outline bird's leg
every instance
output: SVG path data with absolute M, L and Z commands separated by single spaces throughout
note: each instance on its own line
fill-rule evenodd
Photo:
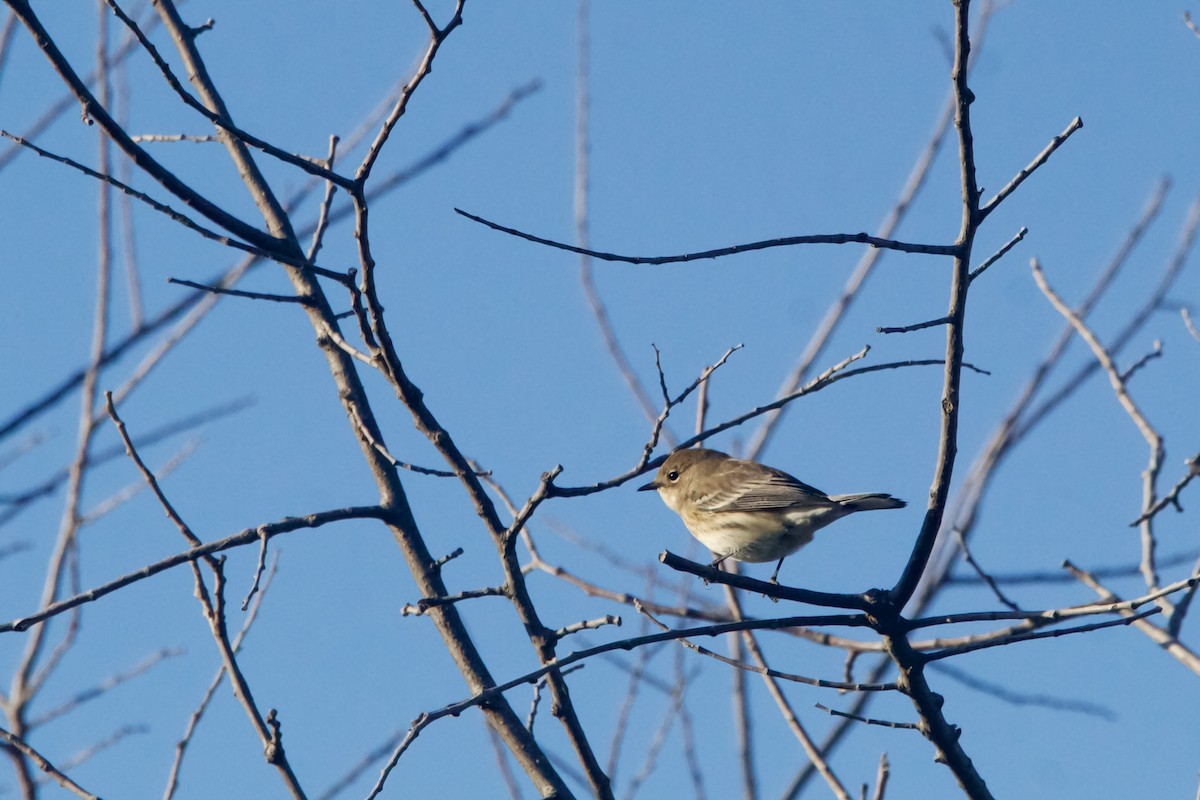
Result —
M 773 584 L 778 584 L 777 577 L 785 557 L 780 559 L 779 560 L 776 567 L 771 577 L 769 582 Z
M 716 558 L 710 563 L 710 567 L 719 568 L 722 563 L 732 555 L 732 553 L 727 553 Z

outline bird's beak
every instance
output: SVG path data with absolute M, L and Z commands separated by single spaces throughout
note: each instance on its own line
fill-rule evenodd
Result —
M 638 488 L 637 491 L 648 491 L 657 490 L 658 487 L 655 481 L 652 481 Z

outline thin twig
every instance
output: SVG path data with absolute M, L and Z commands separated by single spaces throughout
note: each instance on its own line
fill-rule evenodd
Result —
M 211 293 L 244 298 L 289 304 L 311 305 L 312 301 L 307 298 L 290 295 L 281 295 L 240 290 L 212 286 L 187 280 L 168 277 L 167 282 Z
M 419 86 L 431 71 L 433 62 L 442 44 L 454 29 L 461 25 L 464 0 L 456 0 L 454 12 L 449 22 L 443 27 L 437 26 L 419 0 L 413 0 L 414 5 L 424 20 L 430 35 L 430 40 L 425 53 L 413 76 L 406 82 L 392 108 L 355 172 L 353 191 L 359 191 L 366 183 L 376 162 L 393 130 L 405 112 L 409 101 Z
M 1021 611 L 1020 607 L 1006 596 L 1000 588 L 995 579 L 980 566 L 974 558 L 960 529 L 955 528 L 955 533 L 958 539 L 959 547 L 964 559 L 988 586 L 999 601 L 1013 611 Z
M 181 142 L 202 143 L 215 143 L 220 142 L 220 138 L 209 135 L 167 134 L 142 134 L 131 136 L 131 141 L 139 143 L 177 143 Z
M 1040 153 L 991 199 L 985 203 L 979 208 L 980 222 L 985 218 L 1009 196 L 1035 171 L 1044 164 L 1049 158 L 1070 136 L 1083 127 L 1083 123 L 1081 117 L 1076 117 L 1061 134 L 1054 137 L 1044 150 Z
M 1091 349 L 1095 358 L 1109 378 L 1110 384 L 1117 399 L 1146 441 L 1150 451 L 1148 467 L 1143 471 L 1143 515 L 1156 504 L 1156 484 L 1164 456 L 1164 447 L 1162 438 L 1152 426 L 1129 394 L 1126 384 L 1111 355 L 1084 321 L 1068 307 L 1049 285 L 1037 259 L 1032 259 L 1031 268 L 1035 282 L 1054 307 L 1072 326 Z M 1142 571 L 1148 589 L 1157 588 L 1159 579 L 1155 559 L 1156 543 L 1150 517 L 1146 517 L 1140 524 L 1143 550 Z
M 183 735 L 175 746 L 175 754 L 162 800 L 171 800 L 177 788 L 179 775 L 184 756 L 199 724 L 226 674 L 224 664 L 217 671 L 203 695 L 201 700 L 190 716 Z M 240 652 L 245 639 L 258 616 L 259 611 L 278 569 L 280 552 L 276 551 L 263 581 L 261 592 L 255 595 L 232 646 L 235 653 Z
M 1174 487 L 1161 498 L 1149 509 L 1130 524 L 1131 527 L 1136 527 L 1147 520 L 1155 516 L 1169 505 L 1174 506 L 1178 512 L 1182 513 L 1183 509 L 1178 497 L 1181 491 L 1194 479 L 1200 476 L 1200 452 L 1186 460 L 1185 465 L 1188 469 L 1188 473 L 1176 483 Z
M 1193 20 L 1189 12 L 1185 11 L 1183 14 L 1183 20 L 1187 27 L 1200 39 L 1200 29 Z
M 59 785 L 86 800 L 101 800 L 98 796 L 88 792 L 59 770 L 42 755 L 21 739 L 4 729 L 0 727 L 0 738 L 6 746 L 17 750 L 30 760 L 40 769 L 55 780 Z
M 1122 383 L 1127 383 L 1133 375 L 1152 361 L 1163 356 L 1162 340 L 1155 340 L 1152 345 L 1152 349 L 1144 355 L 1120 374 L 1120 379 Z
M 589 125 L 590 101 L 588 1 L 580 0 L 577 10 L 577 46 L 574 209 L 575 245 L 584 248 L 589 245 Z M 646 419 L 653 424 L 659 412 L 645 386 L 634 369 L 617 335 L 606 306 L 595 284 L 593 266 L 589 255 L 580 255 L 580 283 L 586 301 L 599 330 L 606 351 Z M 669 430 L 663 429 L 663 437 L 669 447 L 674 447 L 676 439 Z
M 509 592 L 507 588 L 503 586 L 485 587 L 478 589 L 468 590 L 445 596 L 420 598 L 415 604 L 407 603 L 401 609 L 402 616 L 417 615 L 424 615 L 432 608 L 442 608 L 466 600 L 487 597 L 508 596 Z
M 1084 700 L 1073 700 L 1052 695 L 1034 694 L 1025 694 L 1017 692 L 1007 685 L 985 681 L 958 668 L 949 663 L 937 662 L 934 669 L 955 681 L 974 690 L 984 693 L 1010 705 L 1020 707 L 1032 706 L 1051 710 L 1078 713 L 1115 722 L 1117 715 L 1110 708 Z
M 955 246 L 911 243 L 877 237 L 865 233 L 849 234 L 820 234 L 785 237 L 684 254 L 660 256 L 631 256 L 583 248 L 541 237 L 508 227 L 455 207 L 455 212 L 466 218 L 498 231 L 539 244 L 602 260 L 644 265 L 663 265 L 709 259 L 779 247 L 788 247 L 809 244 L 839 244 L 858 243 L 902 252 L 941 255 L 952 255 Z
M 1177 631 L 1172 631 L 1177 619 L 1182 622 L 1182 607 L 1186 608 L 1185 600 L 1191 597 L 1196 585 L 1200 585 L 1200 580 L 1193 580 L 1185 599 L 1177 603 L 1165 629 L 1149 621 L 1134 619 L 1133 606 L 1121 602 L 1119 597 L 1106 588 L 1090 573 L 1066 561 L 1064 568 L 1074 577 L 1097 593 L 1104 602 L 1117 604 L 1122 616 L 1134 623 L 1139 630 L 1179 662 L 1194 673 L 1200 676 L 1200 656 L 1177 640 Z
M 876 719 L 836 710 L 828 707 L 820 703 L 815 703 L 814 706 L 819 709 L 826 712 L 832 716 L 836 716 L 854 720 L 865 724 L 885 727 L 894 729 L 915 730 L 920 730 L 920 725 L 916 723 L 897 722 L 893 721 Z
M 102 696 L 125 683 L 133 680 L 148 672 L 166 659 L 183 655 L 186 651 L 181 648 L 164 648 L 125 671 L 108 677 L 94 686 L 86 688 L 62 704 L 48 710 L 26 723 L 27 730 L 43 726 L 74 711 L 85 704 Z
M 0 623 L 0 634 L 13 631 L 23 631 L 77 607 L 97 600 L 122 588 L 178 566 L 195 562 L 226 550 L 259 542 L 264 529 L 269 537 L 304 529 L 320 527 L 327 524 L 354 519 L 387 519 L 387 510 L 376 506 L 346 508 L 314 513 L 301 517 L 287 517 L 278 522 L 245 529 L 226 538 L 206 543 L 172 555 L 103 584 L 46 606 L 35 612 L 6 623 Z
M 877 327 L 876 332 L 884 334 L 906 333 L 938 326 L 949 324 L 951 321 L 949 317 L 942 317 L 932 320 L 900 327 Z
M 703 647 L 685 638 L 679 638 L 678 643 L 687 649 L 741 670 L 793 682 L 819 687 L 836 689 L 840 691 L 859 691 L 864 692 L 893 691 L 897 689 L 896 683 L 862 683 L 825 680 L 784 672 L 767 667 L 737 661 Z M 666 631 L 671 629 L 656 618 L 640 603 L 635 603 L 635 608 L 661 630 Z
M 984 261 L 981 265 L 972 271 L 969 276 L 970 280 L 973 281 L 1010 251 L 1014 247 L 1029 233 L 1027 227 L 1021 227 L 1018 232 L 995 253 Z
M 973 643 L 923 654 L 925 661 L 930 662 L 979 650 L 999 646 L 1005 646 L 1019 642 L 1058 637 L 1132 624 L 1147 617 L 1162 613 L 1157 607 L 1120 619 L 1094 623 L 1069 628 L 1014 634 L 1003 639 Z
M 324 179 L 348 185 L 351 180 L 335 173 L 316 159 L 289 153 L 245 131 L 232 123 L 228 116 L 210 108 L 186 90 L 153 44 L 134 20 L 127 15 L 114 0 L 105 0 L 116 16 L 133 34 L 155 64 L 170 87 L 185 104 L 224 132 L 286 163 Z M 131 141 L 138 141 L 131 136 Z
M 890 774 L 890 765 L 886 753 L 882 753 L 880 757 L 880 761 L 877 773 L 875 789 L 871 800 L 884 800 L 886 789 Z
M 46 150 L 21 137 L 0 129 L 0 136 L 7 138 L 19 145 L 31 150 L 41 157 L 66 165 L 90 177 L 116 188 L 203 237 L 229 247 L 265 258 L 276 259 L 280 256 L 258 246 L 215 231 L 201 225 L 190 217 L 109 175 L 92 169 L 73 159 Z M 236 227 L 245 232 L 245 224 Z
M 850 800 L 849 795 L 841 781 L 828 762 L 823 751 L 819 749 L 799 719 L 775 678 L 767 674 L 761 674 L 763 682 L 789 728 L 800 744 L 810 762 L 825 781 L 832 794 L 840 800 Z M 742 636 L 745 647 L 757 664 L 765 670 L 769 668 L 766 659 L 755 637 L 747 630 Z M 738 594 L 730 587 L 726 587 L 726 600 L 729 608 L 734 617 L 740 619 L 744 617 Z
M 1188 308 L 1185 306 L 1180 308 L 1180 313 L 1186 328 L 1193 337 L 1198 341 L 1200 341 L 1200 331 L 1191 318 Z

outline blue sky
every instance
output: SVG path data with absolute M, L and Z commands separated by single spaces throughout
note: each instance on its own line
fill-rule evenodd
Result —
M 650 427 L 605 351 L 579 285 L 578 257 L 491 232 L 454 214 L 455 206 L 552 239 L 572 240 L 577 25 L 574 2 L 467 2 L 463 26 L 451 35 L 380 159 L 377 177 L 411 164 L 533 79 L 542 83 L 507 119 L 371 207 L 379 286 L 406 367 L 445 427 L 521 503 L 545 470 L 561 463 L 563 486 L 605 480 L 635 464 Z M 646 4 L 611 0 L 591 7 L 591 242 L 598 250 L 660 256 L 796 234 L 874 231 L 892 206 L 933 128 L 948 90 L 951 3 Z M 991 375 L 964 375 L 959 479 L 1063 324 L 1031 280 L 1028 259 L 1038 256 L 1052 285 L 1072 304 L 1081 299 L 1166 175 L 1173 181 L 1160 214 L 1091 320 L 1107 341 L 1143 303 L 1171 257 L 1200 182 L 1196 155 L 1200 42 L 1184 25 L 1182 4 L 1013 0 L 993 18 L 971 82 L 979 180 L 991 196 L 1078 115 L 1085 126 L 989 218 L 976 243 L 976 264 L 1025 226 L 1029 236 L 971 289 L 965 357 Z M 242 661 L 263 706 L 279 708 L 289 755 L 313 797 L 413 717 L 468 695 L 427 619 L 399 616 L 417 596 L 393 540 L 376 524 L 348 523 L 274 539 L 281 562 Z M 307 323 L 295 307 L 228 298 L 120 409 L 133 435 L 245 396 L 253 405 L 203 426 L 198 447 L 163 485 L 190 525 L 206 540 L 288 516 L 378 499 Z M 1189 797 L 1196 788 L 1200 680 L 1129 628 L 972 653 L 951 665 L 1016 694 L 1087 702 L 1108 708 L 1114 719 L 1005 701 L 931 672 L 968 751 L 997 796 Z M 770 401 L 863 252 L 854 245 L 774 249 L 711 261 L 656 267 L 596 263 L 594 278 L 632 365 L 655 391 L 654 344 L 674 392 L 734 344 L 744 345 L 713 378 L 710 419 L 721 420 Z M 217 23 L 198 40 L 238 124 L 290 151 L 323 156 L 330 134 L 348 135 L 416 64 L 425 38 L 418 14 L 405 4 L 254 4 L 189 0 L 185 18 Z M 829 492 L 884 491 L 909 500 L 908 510 L 843 521 L 783 566 L 783 582 L 833 592 L 892 585 L 912 547 L 936 461 L 941 370 L 923 366 L 853 378 L 795 404 L 761 459 Z M 218 662 L 186 572 L 178 569 L 86 606 L 80 640 L 37 701 L 42 711 L 167 646 L 188 651 L 34 734 L 34 745 L 58 762 L 128 724 L 148 726 L 71 773 L 88 789 L 109 797 L 160 796 L 176 741 Z M 995 574 L 1055 571 L 1065 557 L 1086 568 L 1136 565 L 1145 444 L 1103 380 L 1093 377 L 1001 466 L 972 539 L 974 555 Z M 92 321 L 97 241 L 94 182 L 26 152 L 0 171 L 0 219 L 4 219 L 3 420 L 86 362 Z M 677 597 L 678 578 L 657 563 L 661 550 L 705 557 L 661 502 L 630 487 L 544 505 L 531 527 L 546 558 L 614 591 L 647 592 L 647 578 L 610 563 L 595 545 L 656 576 L 659 600 Z M 875 331 L 944 315 L 950 264 L 936 257 L 887 253 L 816 366 L 818 372 L 870 344 L 869 363 L 941 357 L 941 328 L 885 337 Z M 1197 305 L 1200 277 L 1190 262 L 1166 303 L 1118 358 L 1127 367 L 1160 340 L 1164 351 L 1131 381 L 1131 392 L 1166 440 L 1165 492 L 1199 447 L 1200 344 L 1186 332 L 1177 308 Z M 478 714 L 432 725 L 399 764 L 388 796 L 500 797 L 504 791 Z M 284 796 L 236 702 L 223 689 L 187 756 L 179 798 Z M 466 551 L 446 572 L 453 591 L 496 583 L 494 550 L 457 483 L 407 474 L 403 482 L 432 552 Z M 149 313 L 187 296 L 169 277 L 206 282 L 239 257 L 138 206 L 135 240 Z M 892 761 L 890 798 L 954 796 L 953 780 L 918 733 L 859 726 L 832 760 L 848 787 L 872 780 L 881 751 Z M 92 587 L 185 547 L 145 494 L 81 534 L 81 583 Z M 740 791 L 725 668 L 688 652 L 682 660 L 709 798 Z M 62 490 L 0 529 L 0 546 L 29 545 L 0 561 L 4 621 L 34 610 L 62 509 Z M 22 29 L 0 77 L 0 128 L 20 134 L 61 94 L 60 82 Z M 21 492 L 68 462 L 75 446 L 75 395 L 0 446 L 5 455 L 35 431 L 50 438 L 0 473 L 0 492 Z M 529 588 L 553 626 L 618 613 L 626 624 L 566 639 L 563 652 L 639 633 L 637 612 L 534 573 Z M 960 220 L 956 152 L 946 147 L 897 237 L 912 241 L 951 243 Z M 175 142 L 147 146 L 182 177 L 252 220 L 255 210 L 219 146 Z M 572 695 L 604 763 L 629 678 L 617 663 L 598 659 L 571 676 Z M 138 133 L 206 133 L 143 57 L 129 61 L 130 129 Z M 762 686 L 751 679 L 761 796 L 778 797 L 805 758 Z M 486 597 L 461 608 L 501 680 L 537 666 L 505 601 Z M 406 462 L 443 466 L 380 379 L 365 377 L 391 451 Z M 77 1 L 36 7 L 79 71 L 92 67 L 96 8 Z M 669 703 L 659 691 L 642 688 L 615 783 L 624 797 Z M 840 653 L 769 635 L 762 640 L 773 667 L 836 680 L 843 670 Z M 95 165 L 96 135 L 72 107 L 36 142 Z M 640 797 L 691 793 L 676 726 Z M 1089 602 L 1088 589 L 1065 582 L 1010 588 L 1024 608 Z M 833 722 L 812 704 L 849 705 L 831 691 L 791 685 L 784 690 L 818 738 Z M 1158 526 L 1162 554 L 1195 552 L 1195 512 L 1163 514 Z M 118 458 L 88 478 L 85 509 L 138 480 L 130 464 Z M 351 224 L 331 227 L 321 263 L 341 271 L 356 264 Z M 988 591 L 957 587 L 938 598 L 938 613 L 999 609 Z M 252 547 L 229 553 L 230 597 L 247 592 L 257 556 Z M 305 175 L 259 156 L 281 195 L 305 185 Z M 242 288 L 286 293 L 284 274 L 264 265 Z M 871 717 L 912 720 L 909 702 L 889 696 L 870 706 Z M 119 387 L 150 343 L 102 374 L 101 388 Z M 190 440 L 186 433 L 145 449 L 148 462 L 160 466 Z M 543 712 L 537 730 L 554 753 L 569 753 L 556 721 Z M 0 635 L 0 666 L 10 675 L 24 643 L 13 633 Z M 114 289 L 114 337 L 130 327 L 123 278 Z M 737 451 L 755 432 L 752 426 L 712 438 L 711 446 Z M 672 681 L 677 655 L 667 646 L 650 661 L 655 675 Z M 1092 357 L 1076 342 L 1053 386 Z M 748 614 L 804 613 L 748 597 Z M 720 589 L 688 582 L 697 602 L 722 602 Z M 691 431 L 694 405 L 670 418 L 676 434 Z M 1144 590 L 1134 575 L 1110 583 L 1128 597 Z M 508 698 L 523 715 L 532 693 L 523 686 Z M 316 215 L 316 196 L 295 212 L 299 225 Z M 1163 571 L 1164 583 L 1185 576 L 1192 561 Z M 366 795 L 376 767 L 345 796 Z M 118 441 L 106 426 L 97 447 Z

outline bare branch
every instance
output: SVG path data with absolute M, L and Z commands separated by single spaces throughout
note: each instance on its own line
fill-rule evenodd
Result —
M 1197 341 L 1200 341 L 1200 330 L 1192 320 L 1188 308 L 1185 306 L 1180 308 L 1181 316 L 1188 331 Z
M 1188 28 L 1200 39 L 1200 29 L 1193 20 L 1189 12 L 1185 11 L 1183 14 L 1183 19 Z
M 224 664 L 217 671 L 202 697 L 200 702 L 190 716 L 184 734 L 175 746 L 175 754 L 164 794 L 164 800 L 171 800 L 177 788 L 179 774 L 184 756 L 198 726 L 222 681 L 226 673 Z M 232 648 L 235 653 L 240 652 L 245 639 L 258 616 L 263 601 L 278 570 L 279 555 L 277 550 L 264 579 L 261 592 L 255 595 L 238 633 L 232 643 Z
M 509 592 L 506 587 L 498 586 L 469 590 L 445 596 L 420 598 L 416 604 L 406 603 L 401 610 L 402 616 L 417 615 L 423 615 L 433 608 L 439 608 L 466 600 L 484 597 L 509 596 Z
M 145 150 L 131 140 L 128 134 L 119 126 L 71 67 L 67 60 L 28 3 L 10 3 L 10 6 L 33 36 L 41 50 L 81 104 L 86 117 L 99 124 L 101 128 L 124 153 L 148 175 L 205 217 L 255 248 L 271 253 L 283 253 L 274 237 L 248 224 L 202 196 L 151 157 Z
M 894 691 L 898 688 L 895 683 L 861 683 L 846 681 L 832 681 L 783 672 L 766 667 L 745 663 L 722 655 L 697 644 L 685 638 L 679 638 L 678 643 L 687 649 L 738 669 L 793 682 L 819 687 L 837 689 L 841 691 L 859 691 L 863 692 Z M 654 617 L 641 603 L 635 602 L 635 608 L 661 630 L 665 631 L 670 630 L 666 625 Z
M 991 266 L 999 260 L 1021 241 L 1028 233 L 1027 227 L 1022 227 L 1018 232 L 995 253 L 984 261 L 981 265 L 972 271 L 969 276 L 972 282 Z
M 1186 460 L 1185 465 L 1188 469 L 1187 474 L 1181 479 L 1176 484 L 1168 493 L 1161 498 L 1149 509 L 1130 524 L 1131 527 L 1136 527 L 1155 516 L 1169 505 L 1174 506 L 1178 512 L 1182 513 L 1183 509 L 1178 499 L 1180 492 L 1194 479 L 1200 476 L 1200 452 Z
M 800 744 L 812 765 L 825 781 L 832 794 L 840 800 L 849 800 L 849 796 L 843 784 L 829 764 L 824 752 L 819 749 L 799 719 L 774 677 L 767 674 L 761 674 L 763 682 L 789 728 Z M 755 637 L 748 630 L 741 635 L 745 646 L 757 664 L 765 670 L 768 666 L 765 657 Z M 744 616 L 738 595 L 733 589 L 727 586 L 725 591 L 728 608 L 735 619 L 743 619 Z
M 1049 285 L 1037 260 L 1033 258 L 1031 265 L 1033 276 L 1038 286 L 1056 309 L 1072 326 L 1091 349 L 1095 358 L 1107 375 L 1117 399 L 1143 436 L 1150 450 L 1149 463 L 1143 474 L 1143 514 L 1154 506 L 1156 499 L 1156 484 L 1164 456 L 1163 440 L 1138 407 L 1129 394 L 1123 376 L 1117 368 L 1110 354 L 1083 320 L 1068 307 Z M 1142 571 L 1148 588 L 1153 589 L 1158 586 L 1158 576 L 1154 558 L 1156 546 L 1150 517 L 1146 517 L 1141 524 L 1143 551 Z
M 160 202 L 107 174 L 92 169 L 70 158 L 50 152 L 21 137 L 0 129 L 0 136 L 7 138 L 19 145 L 31 150 L 40 156 L 70 167 L 86 175 L 118 189 L 127 195 L 142 202 L 171 219 L 205 238 L 226 246 L 262 257 L 275 259 L 276 255 L 255 245 L 216 232 L 199 224 L 186 215 L 165 204 Z
M 257 300 L 289 304 L 311 305 L 313 301 L 309 298 L 290 295 L 281 295 L 248 291 L 211 286 L 187 280 L 168 277 L 167 282 L 211 293 Z
M 621 626 L 622 622 L 621 617 L 612 615 L 605 615 L 601 617 L 570 624 L 554 631 L 554 636 L 560 640 L 568 636 L 581 631 L 598 629 L 607 625 L 612 625 Z
M 1185 600 L 1181 600 L 1175 607 L 1166 629 L 1149 621 L 1144 621 L 1133 615 L 1133 609 L 1137 607 L 1128 601 L 1122 602 L 1119 597 L 1106 588 L 1090 573 L 1066 561 L 1064 566 L 1072 576 L 1096 592 L 1103 602 L 1112 603 L 1118 608 L 1118 612 L 1128 621 L 1136 625 L 1139 630 L 1184 666 L 1196 674 L 1200 676 L 1200 655 L 1178 641 L 1176 633 L 1171 630 L 1177 620 L 1182 620 L 1182 608 L 1186 608 Z M 1184 598 L 1190 598 L 1197 585 L 1200 585 L 1200 573 L 1195 573 L 1188 586 L 1189 593 Z
M 1120 619 L 1088 624 L 1070 628 L 1016 634 L 996 640 L 979 642 L 941 650 L 935 652 L 923 654 L 923 658 L 929 662 L 997 646 L 1003 646 L 1019 642 L 1058 637 L 1108 628 L 1129 625 L 1153 615 L 1163 613 L 1157 607 Z
M 875 790 L 871 800 L 884 800 L 887 785 L 890 774 L 890 767 L 886 753 L 880 755 L 880 761 L 877 774 Z
M 112 675 L 97 684 L 78 693 L 65 702 L 44 712 L 36 718 L 27 722 L 27 730 L 43 726 L 54 720 L 65 716 L 83 705 L 104 695 L 116 688 L 143 675 L 167 659 L 183 655 L 186 651 L 181 648 L 165 648 L 146 658 L 126 671 Z
M 911 243 L 881 238 L 864 233 L 850 234 L 820 234 L 785 237 L 678 255 L 656 256 L 630 256 L 579 247 L 526 233 L 491 221 L 455 207 L 455 212 L 464 217 L 494 230 L 536 243 L 601 260 L 644 265 L 661 265 L 717 258 L 737 254 L 778 247 L 786 247 L 809 244 L 837 244 L 860 243 L 874 247 L 912 253 L 939 255 L 952 255 L 955 251 L 954 245 L 936 245 Z
M 153 61 L 170 87 L 183 102 L 214 125 L 244 142 L 284 162 L 323 179 L 347 186 L 351 180 L 335 173 L 316 159 L 288 153 L 234 125 L 227 115 L 213 111 L 184 88 L 169 66 L 140 28 L 120 7 L 115 0 L 104 0 L 113 12 L 132 33 Z M 131 141 L 138 140 L 131 137 Z
M 202 143 L 217 143 L 220 141 L 217 137 L 209 135 L 165 134 L 141 134 L 131 136 L 131 140 L 137 143 L 177 143 L 181 142 Z
M 790 374 L 776 395 L 782 396 L 791 394 L 803 384 L 812 366 L 821 355 L 868 279 L 887 251 L 873 248 L 864 252 L 838 298 L 832 303 Z M 908 214 L 925 185 L 937 157 L 942 149 L 954 118 L 956 95 L 953 87 L 949 92 L 932 132 L 916 161 L 899 196 L 877 231 L 877 235 L 890 239 Z M 761 454 L 786 413 L 786 406 L 765 418 L 746 450 L 744 457 L 754 460 Z M 981 7 L 973 37 L 973 48 L 969 58 L 972 65 L 978 57 L 992 17 L 998 6 L 989 0 L 985 0 Z
M 920 726 L 916 723 L 907 723 L 875 719 L 835 710 L 820 703 L 815 703 L 815 707 L 831 715 L 851 719 L 865 724 L 885 727 L 894 729 L 915 730 L 920 730 Z
M 1008 598 L 1002 591 L 993 577 L 978 564 L 971 553 L 966 540 L 961 530 L 956 528 L 954 531 L 958 538 L 959 546 L 964 559 L 988 586 L 999 601 L 1013 611 L 1020 611 L 1019 606 Z
M 937 662 L 934 668 L 936 672 L 946 675 L 956 682 L 975 690 L 984 693 L 1010 705 L 1020 707 L 1033 706 L 1051 710 L 1077 713 L 1100 718 L 1111 722 L 1116 720 L 1116 715 L 1111 709 L 1098 704 L 1082 700 L 1074 700 L 1051 695 L 1033 694 L 1025 694 L 1014 691 L 1006 685 L 985 681 L 958 668 L 949 663 Z
M 942 317 L 932 320 L 900 327 L 877 327 L 876 332 L 884 334 L 906 333 L 943 325 L 948 325 L 952 320 L 948 317 Z
M 442 44 L 453 30 L 462 24 L 462 13 L 464 0 L 457 0 L 451 20 L 443 27 L 439 28 L 434 22 L 419 0 L 413 0 L 415 6 L 423 18 L 430 32 L 430 42 L 424 56 L 413 77 L 406 83 L 393 107 L 355 173 L 353 187 L 347 187 L 358 193 L 366 183 L 383 147 L 406 110 L 408 102 L 425 77 L 430 73 L 434 59 Z
M 301 517 L 288 517 L 278 522 L 243 530 L 226 538 L 202 544 L 140 568 L 114 580 L 47 606 L 36 612 L 7 623 L 0 623 L 0 634 L 13 631 L 22 631 L 79 606 L 99 599 L 119 589 L 177 566 L 188 564 L 232 548 L 259 542 L 263 530 L 269 538 L 301 529 L 318 527 L 335 522 L 364 518 L 385 520 L 388 515 L 386 510 L 376 506 L 346 508 L 314 513 Z
M 0 727 L 0 738 L 7 746 L 15 749 L 27 757 L 40 769 L 56 781 L 59 785 L 78 796 L 87 800 L 101 800 L 98 796 L 88 792 L 59 770 L 44 757 L 21 739 Z
M 1049 158 L 1070 136 L 1083 127 L 1083 123 L 1081 117 L 1076 117 L 1063 132 L 1052 139 L 1050 143 L 1042 152 L 1038 154 L 1030 164 L 1024 168 L 1004 187 L 993 198 L 982 205 L 979 210 L 981 221 L 985 218 L 1022 184 L 1031 174 L 1044 164 Z
M 1127 383 L 1134 374 L 1148 364 L 1149 362 L 1162 357 L 1163 351 L 1161 340 L 1155 340 L 1152 345 L 1152 349 L 1120 374 L 1120 379 L 1122 383 Z

